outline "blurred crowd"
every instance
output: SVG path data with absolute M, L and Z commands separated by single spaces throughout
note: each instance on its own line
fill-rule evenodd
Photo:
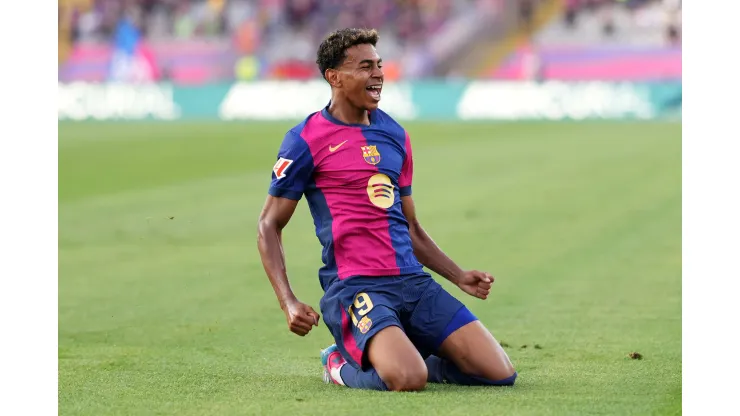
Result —
M 634 27 L 659 27 L 663 32 L 666 43 L 670 45 L 680 45 L 682 31 L 681 22 L 682 0 L 566 0 L 566 12 L 564 16 L 567 26 L 573 29 L 578 28 L 579 18 L 596 14 L 601 20 L 603 34 L 607 36 L 615 35 L 621 30 L 629 30 Z M 620 12 L 627 12 L 629 19 L 628 24 L 621 24 L 614 16 Z
M 105 41 L 113 35 L 117 23 L 123 15 L 129 17 L 148 39 L 170 38 L 185 39 L 235 36 L 249 39 L 243 41 L 257 43 L 288 28 L 300 30 L 303 34 L 317 38 L 325 35 L 330 28 L 357 26 L 372 27 L 393 32 L 395 41 L 404 42 L 422 39 L 437 30 L 448 17 L 457 11 L 471 7 L 480 0 L 306 0 L 59 0 L 61 24 L 68 27 L 72 42 L 86 42 Z
M 384 56 L 389 72 L 417 76 L 425 75 L 432 67 L 433 55 L 428 49 L 446 23 L 453 22 L 460 16 L 471 17 L 483 9 L 491 11 L 507 1 L 525 1 L 521 0 L 230 0 L 59 0 L 60 32 L 60 62 L 64 61 L 61 51 L 66 47 L 71 51 L 72 45 L 109 43 L 115 40 L 120 22 L 130 23 L 146 40 L 155 44 L 161 41 L 226 41 L 235 55 L 250 62 L 257 60 L 262 68 L 269 67 L 270 76 L 298 78 L 315 76 L 315 52 L 320 40 L 332 30 L 344 27 L 371 27 L 380 30 Z M 466 42 L 462 37 L 458 42 Z
M 307 79 L 316 77 L 315 54 L 319 41 L 332 30 L 344 27 L 373 27 L 380 31 L 386 74 L 389 79 L 449 76 L 461 73 L 482 73 L 488 59 L 475 59 L 476 54 L 494 55 L 494 47 L 524 28 L 524 45 L 511 55 L 522 52 L 524 56 L 537 55 L 527 49 L 569 46 L 597 49 L 610 45 L 629 47 L 681 47 L 681 0 L 128 0 L 59 0 L 59 45 L 60 79 L 101 80 L 116 72 L 101 64 L 109 59 L 103 48 L 131 52 L 130 62 L 124 65 L 115 60 L 122 72 L 146 65 L 153 68 L 149 77 L 194 83 L 233 79 Z M 563 20 L 552 19 L 564 9 Z M 630 65 L 626 58 L 619 58 L 625 68 Z M 552 7 L 556 1 L 565 8 Z M 596 61 L 598 53 L 588 58 Z

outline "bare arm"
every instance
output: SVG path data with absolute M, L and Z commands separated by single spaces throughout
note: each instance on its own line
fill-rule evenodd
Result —
M 411 196 L 405 196 L 401 198 L 403 213 L 409 224 L 409 230 L 415 255 L 420 262 L 425 266 L 441 276 L 456 284 L 464 272 L 460 267 L 441 250 L 422 227 L 417 218 L 414 202 Z
M 266 202 L 260 215 L 258 226 L 258 246 L 264 268 L 282 309 L 287 302 L 296 300 L 288 280 L 282 241 L 282 231 L 288 223 L 296 208 L 298 201 L 285 198 L 278 198 L 268 195 Z
M 302 336 L 309 332 L 312 325 L 318 325 L 319 315 L 309 306 L 298 301 L 289 284 L 282 241 L 282 232 L 295 211 L 298 201 L 286 198 L 279 198 L 268 195 L 263 209 L 260 215 L 258 227 L 258 246 L 263 266 L 278 299 L 281 309 L 285 312 L 291 331 Z
M 415 256 L 423 265 L 456 285 L 462 290 L 471 295 L 485 300 L 489 294 L 493 277 L 489 274 L 475 270 L 465 271 L 461 268 L 441 250 L 422 227 L 417 218 L 414 202 L 411 196 L 401 196 L 403 213 L 409 224 L 409 231 Z

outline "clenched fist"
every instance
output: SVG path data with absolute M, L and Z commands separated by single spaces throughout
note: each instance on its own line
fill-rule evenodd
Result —
M 491 289 L 494 278 L 488 273 L 475 270 L 468 271 L 466 271 L 460 277 L 457 282 L 457 286 L 466 293 L 480 299 L 487 299 Z
M 295 301 L 285 304 L 284 310 L 290 331 L 300 336 L 305 336 L 312 328 L 312 326 L 318 326 L 319 319 L 320 315 L 310 306 L 299 301 L 295 300 Z

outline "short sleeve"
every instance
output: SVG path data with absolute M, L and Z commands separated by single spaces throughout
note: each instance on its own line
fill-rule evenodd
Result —
M 406 154 L 404 160 L 399 178 L 399 190 L 400 196 L 408 196 L 412 194 L 413 165 L 412 146 L 411 148 L 410 136 L 406 132 L 405 147 L 404 145 Z
M 308 145 L 301 136 L 290 130 L 285 136 L 278 153 L 278 158 L 273 168 L 271 184 L 269 190 L 269 194 L 276 197 L 282 197 L 296 200 L 300 200 L 313 174 L 313 158 Z

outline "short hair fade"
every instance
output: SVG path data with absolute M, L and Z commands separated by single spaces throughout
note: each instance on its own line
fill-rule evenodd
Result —
M 330 33 L 321 43 L 318 49 L 316 62 L 323 78 L 326 79 L 325 75 L 325 71 L 330 68 L 336 68 L 340 66 L 346 57 L 346 50 L 356 45 L 363 44 L 370 44 L 375 47 L 380 37 L 376 29 L 345 28 Z

